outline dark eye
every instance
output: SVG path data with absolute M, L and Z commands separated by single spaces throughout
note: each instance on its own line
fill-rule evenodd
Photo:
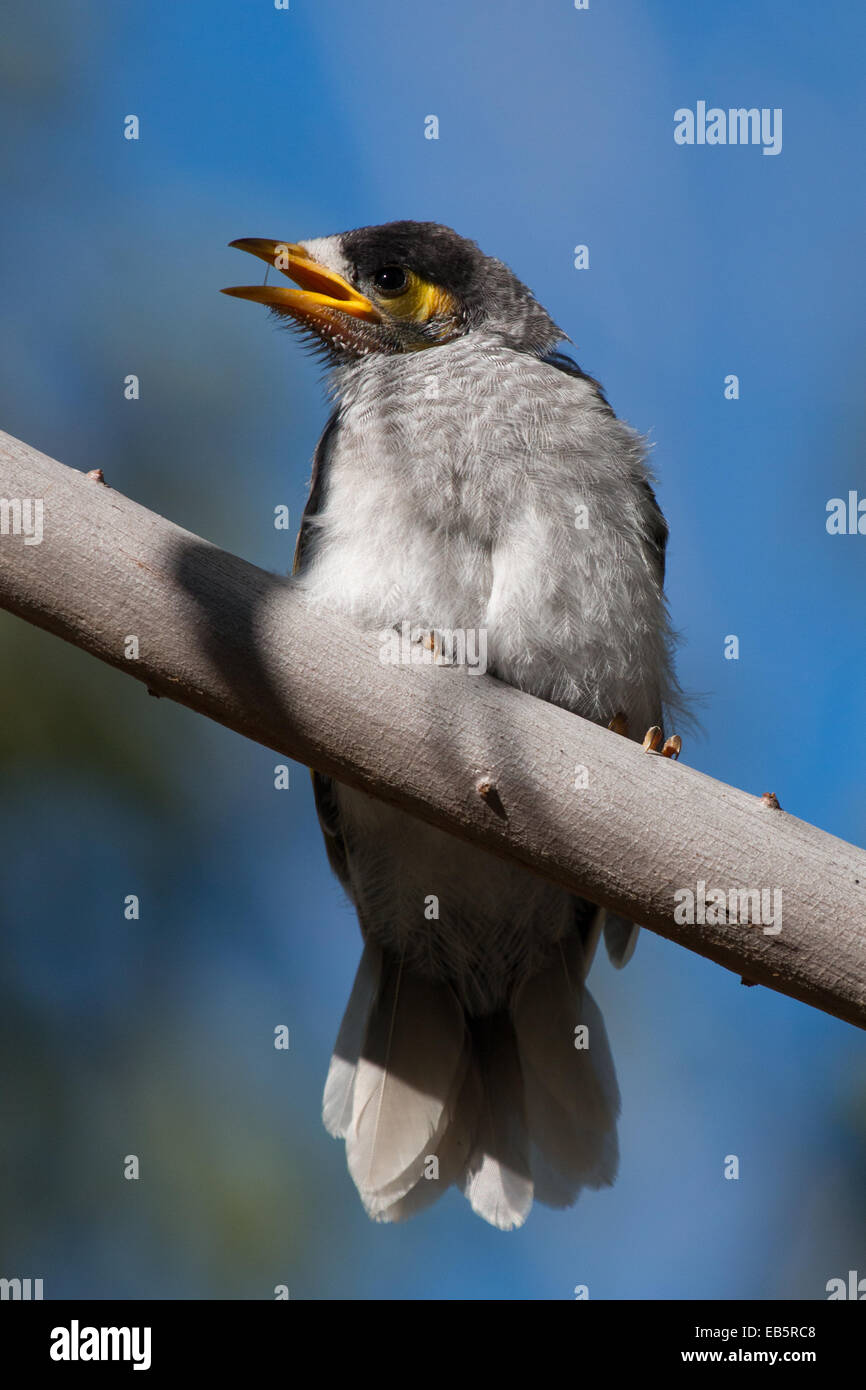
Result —
M 406 289 L 408 282 L 408 276 L 405 268 L 396 264 L 381 266 L 374 272 L 373 282 L 377 290 L 386 295 L 395 295 L 401 293 Z

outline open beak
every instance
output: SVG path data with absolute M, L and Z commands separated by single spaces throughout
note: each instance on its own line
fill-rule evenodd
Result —
M 371 323 L 382 323 L 382 317 L 378 309 L 342 277 L 313 259 L 302 246 L 264 239 L 246 238 L 232 241 L 229 246 L 245 251 L 272 265 L 301 288 L 291 288 L 278 285 L 261 285 L 226 288 L 223 293 L 257 302 L 298 319 L 301 323 L 330 335 L 335 329 L 335 313 Z

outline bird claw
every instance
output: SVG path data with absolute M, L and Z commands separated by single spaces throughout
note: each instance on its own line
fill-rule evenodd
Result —
M 419 639 L 423 647 L 433 653 L 435 659 L 441 655 L 442 650 L 442 646 L 440 637 L 436 630 L 430 630 L 423 633 Z
M 435 629 L 426 630 L 419 630 L 412 640 L 414 644 L 422 647 L 424 651 L 430 653 L 430 657 L 424 659 L 435 665 L 452 665 L 450 652 L 446 651 L 446 647 L 442 635 Z
M 622 736 L 628 737 L 628 721 L 627 716 L 623 713 L 619 711 L 610 721 L 608 725 L 608 729 Z
M 654 724 L 645 734 L 642 745 L 644 751 L 658 754 L 664 757 L 678 759 L 682 749 L 682 741 L 680 735 L 672 735 L 663 741 L 663 735 L 660 726 Z

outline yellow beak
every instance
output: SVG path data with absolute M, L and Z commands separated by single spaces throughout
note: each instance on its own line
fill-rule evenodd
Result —
M 223 293 L 257 302 L 316 326 L 332 325 L 334 312 L 374 323 L 381 323 L 382 317 L 377 308 L 342 277 L 314 260 L 302 246 L 264 239 L 249 238 L 232 241 L 230 246 L 247 252 L 270 264 L 298 285 L 298 289 L 274 285 L 262 285 L 225 288 Z

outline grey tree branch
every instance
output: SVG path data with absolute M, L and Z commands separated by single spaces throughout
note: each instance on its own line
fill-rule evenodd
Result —
M 0 605 L 89 652 L 171 698 L 282 754 L 324 771 L 505 856 L 746 977 L 863 1027 L 866 1023 L 866 853 L 746 794 L 673 761 L 646 754 L 626 739 L 487 677 L 453 667 L 381 664 L 379 641 L 309 607 L 293 585 L 211 545 L 98 482 L 0 433 Z M 710 889 L 781 892 L 782 930 L 723 918 L 719 921 L 679 924 L 674 913 L 685 889 L 700 897 L 700 883 Z M 42 543 L 16 533 L 16 502 L 42 502 Z M 39 508 L 25 508 L 19 518 L 34 527 Z M 126 656 L 130 635 L 138 638 L 138 659 Z

